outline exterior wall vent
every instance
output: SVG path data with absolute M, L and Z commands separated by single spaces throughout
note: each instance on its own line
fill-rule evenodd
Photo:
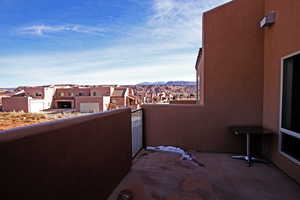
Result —
M 268 13 L 260 22 L 260 27 L 262 28 L 273 25 L 275 23 L 276 19 L 276 12 L 274 11 L 272 11 Z

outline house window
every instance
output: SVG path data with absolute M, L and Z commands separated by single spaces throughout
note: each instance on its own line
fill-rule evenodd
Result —
M 95 92 L 93 92 L 93 96 L 97 96 L 97 93 Z
M 37 93 L 36 91 L 35 96 L 39 97 L 43 95 L 42 94 L 38 92 Z
M 60 95 L 62 98 L 64 96 L 64 92 L 61 92 Z
M 300 91 L 300 54 L 284 59 L 283 64 L 282 77 L 282 95 L 281 118 L 281 126 L 280 130 L 281 134 L 280 147 L 280 151 L 284 154 L 289 158 L 293 160 L 300 165 Z
M 70 94 L 68 95 L 73 97 L 74 95 L 74 93 L 70 92 L 72 93 L 68 93 Z
M 79 92 L 79 96 L 83 96 L 83 93 Z

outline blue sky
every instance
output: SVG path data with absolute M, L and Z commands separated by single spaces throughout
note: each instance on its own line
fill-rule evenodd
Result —
M 194 66 L 198 50 L 201 46 L 202 12 L 229 1 L 226 0 L 97 0 L 0 0 L 0 87 L 13 87 L 23 85 L 39 85 L 60 83 L 89 84 L 133 84 L 145 81 L 194 80 L 195 76 Z

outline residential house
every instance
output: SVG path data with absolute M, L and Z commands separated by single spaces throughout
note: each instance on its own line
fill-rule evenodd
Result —
M 133 109 L 137 109 L 136 98 L 132 88 L 122 87 L 114 87 L 113 90 L 111 97 L 110 104 L 110 109 L 116 109 L 128 107 Z
M 104 111 L 108 110 L 109 100 L 110 102 L 111 87 L 94 86 L 94 87 L 91 86 L 87 87 L 78 86 L 76 87 L 63 87 L 57 88 L 54 96 L 53 105 L 53 109 L 73 109 L 78 112 L 97 112 Z
M 15 111 L 34 112 L 38 112 L 42 110 L 48 109 L 51 107 L 52 103 L 52 99 L 55 91 L 55 87 L 51 86 L 41 86 L 39 87 L 28 87 L 18 88 L 16 93 L 10 97 L 6 97 L 2 98 L 2 107 L 3 111 L 8 112 Z
M 20 87 L 16 89 L 16 93 L 10 97 L 3 98 L 3 111 L 9 112 L 14 111 L 35 112 L 39 112 L 43 110 L 52 109 L 72 109 L 78 112 L 97 112 L 104 111 L 108 110 L 109 102 L 110 104 L 111 87 L 94 86 L 90 86 L 82 87 L 84 86 L 66 85 L 56 85 L 54 86 L 25 87 Z

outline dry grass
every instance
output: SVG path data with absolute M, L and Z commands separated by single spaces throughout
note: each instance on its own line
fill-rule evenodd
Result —
M 34 124 L 54 120 L 65 118 L 68 118 L 80 115 L 80 113 L 67 113 L 49 114 L 35 113 L 15 112 L 0 112 L 0 131 L 12 128 Z

